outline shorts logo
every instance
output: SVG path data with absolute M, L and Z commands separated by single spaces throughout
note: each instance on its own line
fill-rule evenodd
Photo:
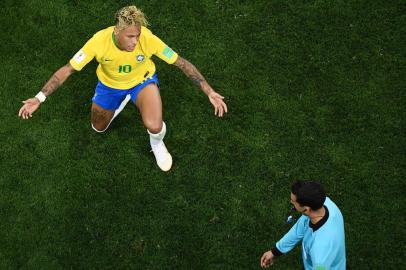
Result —
M 138 62 L 142 62 L 144 59 L 145 58 L 144 55 L 140 54 L 139 56 L 138 54 L 136 58 Z
M 78 64 L 80 64 L 86 57 L 85 53 L 81 50 L 79 50 L 75 55 L 73 58 L 76 62 Z

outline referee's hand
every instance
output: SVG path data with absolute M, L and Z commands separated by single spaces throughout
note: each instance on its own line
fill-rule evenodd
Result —
M 268 251 L 266 252 L 262 255 L 260 265 L 261 263 L 261 267 L 266 268 L 267 268 L 271 265 L 273 265 L 273 259 L 275 258 L 273 253 L 271 252 L 273 251 Z

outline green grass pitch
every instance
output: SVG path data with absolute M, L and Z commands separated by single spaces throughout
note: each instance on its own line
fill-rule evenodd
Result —
M 405 53 L 406 7 L 403 1 L 329 0 L 288 1 L 278 0 L 206 0 L 152 1 L 2 0 L 0 4 L 1 55 L 0 76 L 0 143 L 0 269 L 210 269 L 260 269 L 259 259 L 289 228 L 285 221 L 288 212 L 290 184 L 297 179 L 319 180 L 342 210 L 345 220 L 348 269 L 401 269 L 405 267 L 405 111 Z M 96 81 L 94 62 L 75 74 L 45 102 L 29 121 L 16 117 L 22 101 L 36 94 L 54 71 L 66 63 L 95 32 L 112 24 L 114 11 L 131 2 L 143 9 L 151 24 L 150 29 L 181 55 L 195 64 L 215 89 L 225 97 L 230 112 L 222 119 L 216 119 L 208 99 L 179 70 L 156 59 L 168 132 L 165 141 L 174 158 L 174 166 L 168 174 L 158 169 L 150 152 L 148 137 L 137 110 L 129 104 L 104 135 L 95 133 L 90 127 L 90 107 Z M 300 247 L 276 262 L 272 269 L 301 269 Z

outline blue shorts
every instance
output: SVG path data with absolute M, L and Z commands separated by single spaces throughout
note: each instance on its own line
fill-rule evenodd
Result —
M 116 110 L 120 105 L 127 95 L 129 94 L 133 103 L 135 103 L 138 95 L 141 90 L 146 86 L 151 83 L 155 83 L 159 87 L 159 81 L 156 72 L 152 77 L 148 78 L 139 84 L 127 90 L 124 90 L 112 88 L 105 85 L 101 82 L 99 80 L 95 90 L 95 95 L 93 96 L 92 101 L 104 109 L 109 110 Z

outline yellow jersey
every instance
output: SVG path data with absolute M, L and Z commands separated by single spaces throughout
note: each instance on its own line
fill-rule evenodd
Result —
M 96 33 L 75 55 L 69 62 L 75 70 L 79 71 L 94 58 L 96 59 L 99 64 L 96 71 L 97 76 L 100 81 L 107 86 L 118 89 L 126 90 L 135 86 L 154 74 L 156 69 L 155 65 L 151 59 L 153 54 L 169 64 L 173 64 L 179 55 L 169 47 L 148 29 L 142 26 L 140 36 L 135 48 L 132 52 L 123 51 L 118 48 L 115 43 L 114 31 L 114 25 Z

